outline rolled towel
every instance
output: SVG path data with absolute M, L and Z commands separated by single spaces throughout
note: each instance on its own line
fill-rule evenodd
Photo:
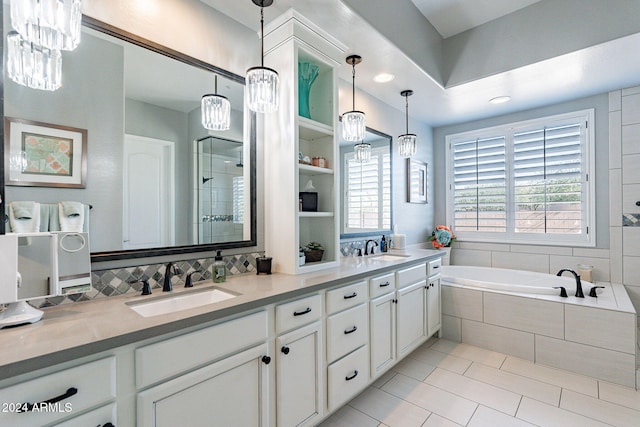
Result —
M 40 204 L 35 202 L 23 202 L 11 202 L 9 209 L 9 223 L 12 232 L 17 233 L 40 232 L 40 227 L 41 216 L 40 213 Z
M 84 206 L 78 202 L 62 202 L 58 204 L 60 229 L 61 231 L 74 232 L 82 232 L 84 225 Z

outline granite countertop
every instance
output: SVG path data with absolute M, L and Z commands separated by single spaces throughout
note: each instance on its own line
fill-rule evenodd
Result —
M 425 249 L 408 249 L 403 251 L 392 251 L 388 253 L 406 255 L 395 260 L 382 261 L 372 257 L 344 257 L 338 267 L 299 275 L 289 275 L 276 273 L 269 275 L 246 274 L 228 277 L 226 282 L 214 285 L 240 295 L 231 299 L 199 307 L 151 317 L 143 317 L 130 308 L 127 303 L 144 301 L 148 299 L 161 297 L 164 293 L 156 291 L 151 296 L 142 296 L 137 293 L 45 308 L 43 319 L 35 324 L 0 330 L 0 380 L 27 372 L 97 353 L 244 312 L 311 292 L 340 285 L 376 274 L 394 270 L 403 265 L 408 265 L 443 256 L 442 251 Z M 174 293 L 197 291 L 199 287 L 212 286 L 212 281 L 197 282 L 193 289 L 175 288 Z

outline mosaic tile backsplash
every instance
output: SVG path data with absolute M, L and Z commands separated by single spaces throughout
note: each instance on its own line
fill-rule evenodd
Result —
M 147 279 L 153 290 L 162 289 L 166 263 L 161 263 L 122 268 L 92 271 L 92 281 L 93 289 L 86 293 L 30 300 L 30 304 L 38 308 L 54 306 L 64 304 L 132 293 L 141 292 L 143 284 L 139 280 Z M 200 271 L 204 276 L 193 275 L 194 281 L 211 280 L 211 267 L 214 261 L 214 257 L 181 261 L 175 262 L 181 273 L 172 276 L 172 283 L 174 287 L 184 286 L 188 273 Z M 260 252 L 235 255 L 224 257 L 227 267 L 227 275 L 234 275 L 248 273 L 256 271 L 256 258 L 265 255 Z M 340 251 L 342 256 L 356 256 L 358 248 L 363 248 L 367 239 L 340 242 Z M 375 252 L 380 252 L 378 247 Z
M 148 279 L 153 290 L 162 288 L 166 263 L 161 263 L 116 269 L 92 271 L 92 280 L 93 290 L 87 293 L 53 297 L 49 298 L 30 300 L 30 304 L 38 308 L 46 307 L 119 295 L 130 293 L 141 292 L 143 284 L 139 280 Z M 184 286 L 188 273 L 202 271 L 202 277 L 196 274 L 192 276 L 195 282 L 202 280 L 211 280 L 211 267 L 214 261 L 214 257 L 174 262 L 181 272 L 172 276 L 172 283 L 174 287 Z M 227 265 L 227 275 L 234 275 L 248 273 L 256 271 L 256 258 L 263 256 L 263 253 L 248 253 L 223 257 Z

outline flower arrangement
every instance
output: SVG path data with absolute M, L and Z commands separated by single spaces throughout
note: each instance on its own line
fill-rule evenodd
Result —
M 437 249 L 445 247 L 450 247 L 456 237 L 452 230 L 448 226 L 442 225 L 437 225 L 430 238 L 433 247 Z

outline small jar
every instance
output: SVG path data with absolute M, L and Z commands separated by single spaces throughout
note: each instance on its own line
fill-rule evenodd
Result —
M 314 157 L 312 160 L 312 164 L 313 166 L 325 168 L 329 166 L 328 165 L 326 158 L 322 157 Z

